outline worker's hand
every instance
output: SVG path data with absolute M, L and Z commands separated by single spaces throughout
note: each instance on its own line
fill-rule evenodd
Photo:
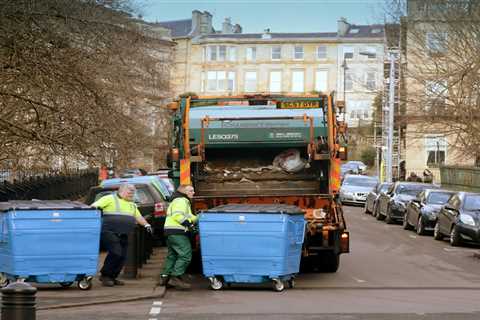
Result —
M 151 225 L 149 224 L 145 224 L 147 225 L 144 225 L 145 230 L 150 234 L 153 234 L 153 229 Z

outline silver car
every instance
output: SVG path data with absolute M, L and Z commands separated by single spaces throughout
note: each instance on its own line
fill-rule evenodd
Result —
M 343 181 L 340 189 L 339 198 L 340 202 L 344 204 L 365 204 L 368 193 L 374 189 L 378 183 L 378 179 L 372 177 L 361 175 L 346 175 Z

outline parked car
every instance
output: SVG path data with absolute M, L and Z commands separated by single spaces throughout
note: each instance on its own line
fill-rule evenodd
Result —
M 367 196 L 365 204 L 364 211 L 367 214 L 372 214 L 375 210 L 376 203 L 381 192 L 386 192 L 388 188 L 388 187 L 392 185 L 392 183 L 388 183 L 384 182 L 386 183 L 377 183 L 377 184 L 374 189 L 369 192 Z
M 121 178 L 129 178 L 137 176 L 143 176 L 147 174 L 147 173 L 144 169 L 138 168 L 134 168 L 132 169 L 125 169 L 120 175 Z
M 340 174 L 342 179 L 348 174 L 359 174 L 359 172 L 358 167 L 353 164 L 344 163 L 346 164 L 342 164 L 340 168 Z
M 417 195 L 417 197 L 411 200 L 407 205 L 406 213 L 402 223 L 405 230 L 414 228 L 419 235 L 423 235 L 433 230 L 437 220 L 438 214 L 442 206 L 446 204 L 450 197 L 454 195 L 456 192 L 440 189 L 425 189 Z
M 101 184 L 102 186 L 115 185 L 123 183 L 151 183 L 161 194 L 164 200 L 165 201 L 169 201 L 171 196 L 174 193 L 171 189 L 172 185 L 168 178 L 161 178 L 157 176 L 134 176 L 136 177 L 124 178 L 118 178 L 108 179 L 104 180 Z
M 144 183 L 136 182 L 135 183 L 131 182 L 137 188 L 134 196 L 134 200 L 140 212 L 152 226 L 154 230 L 154 239 L 161 244 L 164 242 L 164 238 L 163 234 L 166 212 L 168 206 L 168 202 L 164 200 L 162 195 L 153 184 L 145 182 Z M 90 205 L 103 196 L 117 192 L 119 187 L 122 183 L 104 185 L 91 188 L 85 200 L 86 204 Z
M 452 246 L 456 246 L 460 245 L 464 242 L 468 242 L 480 244 L 480 194 L 478 193 L 458 192 L 450 198 L 446 204 L 441 209 L 438 215 L 438 218 L 434 228 L 434 239 L 439 240 L 443 239 L 445 236 L 449 236 L 449 241 Z
M 339 199 L 342 204 L 364 204 L 368 193 L 373 190 L 378 182 L 376 178 L 371 177 L 362 175 L 355 175 L 347 174 L 342 183 L 339 194 Z
M 357 171 L 360 173 L 365 173 L 367 168 L 367 166 L 361 161 L 348 161 L 346 164 L 357 168 Z
M 386 193 L 381 193 L 377 201 L 375 216 L 377 220 L 384 220 L 389 224 L 397 221 L 402 222 L 406 211 L 406 206 L 409 201 L 416 198 L 417 194 L 428 188 L 434 189 L 439 187 L 431 184 L 408 182 L 395 182 L 387 191 Z

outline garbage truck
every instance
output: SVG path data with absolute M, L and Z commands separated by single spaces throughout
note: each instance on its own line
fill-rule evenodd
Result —
M 340 184 L 340 164 L 347 154 L 345 121 L 341 121 L 342 105 L 334 101 L 334 93 L 326 94 L 294 96 L 286 95 L 264 95 L 216 96 L 212 97 L 184 96 L 168 105 L 173 112 L 172 141 L 169 157 L 170 176 L 176 184 L 192 184 L 195 189 L 193 208 L 196 212 L 227 204 L 283 204 L 297 206 L 304 211 L 307 223 L 301 261 L 303 269 L 331 272 L 336 272 L 339 266 L 341 253 L 349 253 L 349 234 L 341 205 L 337 200 Z

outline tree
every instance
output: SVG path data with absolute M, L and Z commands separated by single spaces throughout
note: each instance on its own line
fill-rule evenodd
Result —
M 146 32 L 147 24 L 132 18 L 129 12 L 132 8 L 131 1 L 115 0 L 91 1 L 71 0 L 0 0 L 0 95 L 0 161 L 3 165 L 24 167 L 51 166 L 54 160 L 75 161 L 79 159 L 91 164 L 104 163 L 112 152 L 125 163 L 136 153 L 141 152 L 143 147 L 154 148 L 155 144 L 145 125 L 158 110 L 160 103 L 168 94 L 170 42 L 152 37 Z
M 408 93 L 404 102 L 408 105 L 404 121 L 414 125 L 419 137 L 431 133 L 446 137 L 449 143 L 462 157 L 474 159 L 480 155 L 480 52 L 480 2 L 472 0 L 452 1 L 439 0 L 433 1 L 416 1 L 410 0 L 408 16 L 402 20 L 403 28 L 407 33 L 406 44 L 407 71 L 406 73 Z M 399 21 L 395 16 L 399 12 L 391 8 L 404 9 L 407 1 L 389 1 L 390 16 Z

